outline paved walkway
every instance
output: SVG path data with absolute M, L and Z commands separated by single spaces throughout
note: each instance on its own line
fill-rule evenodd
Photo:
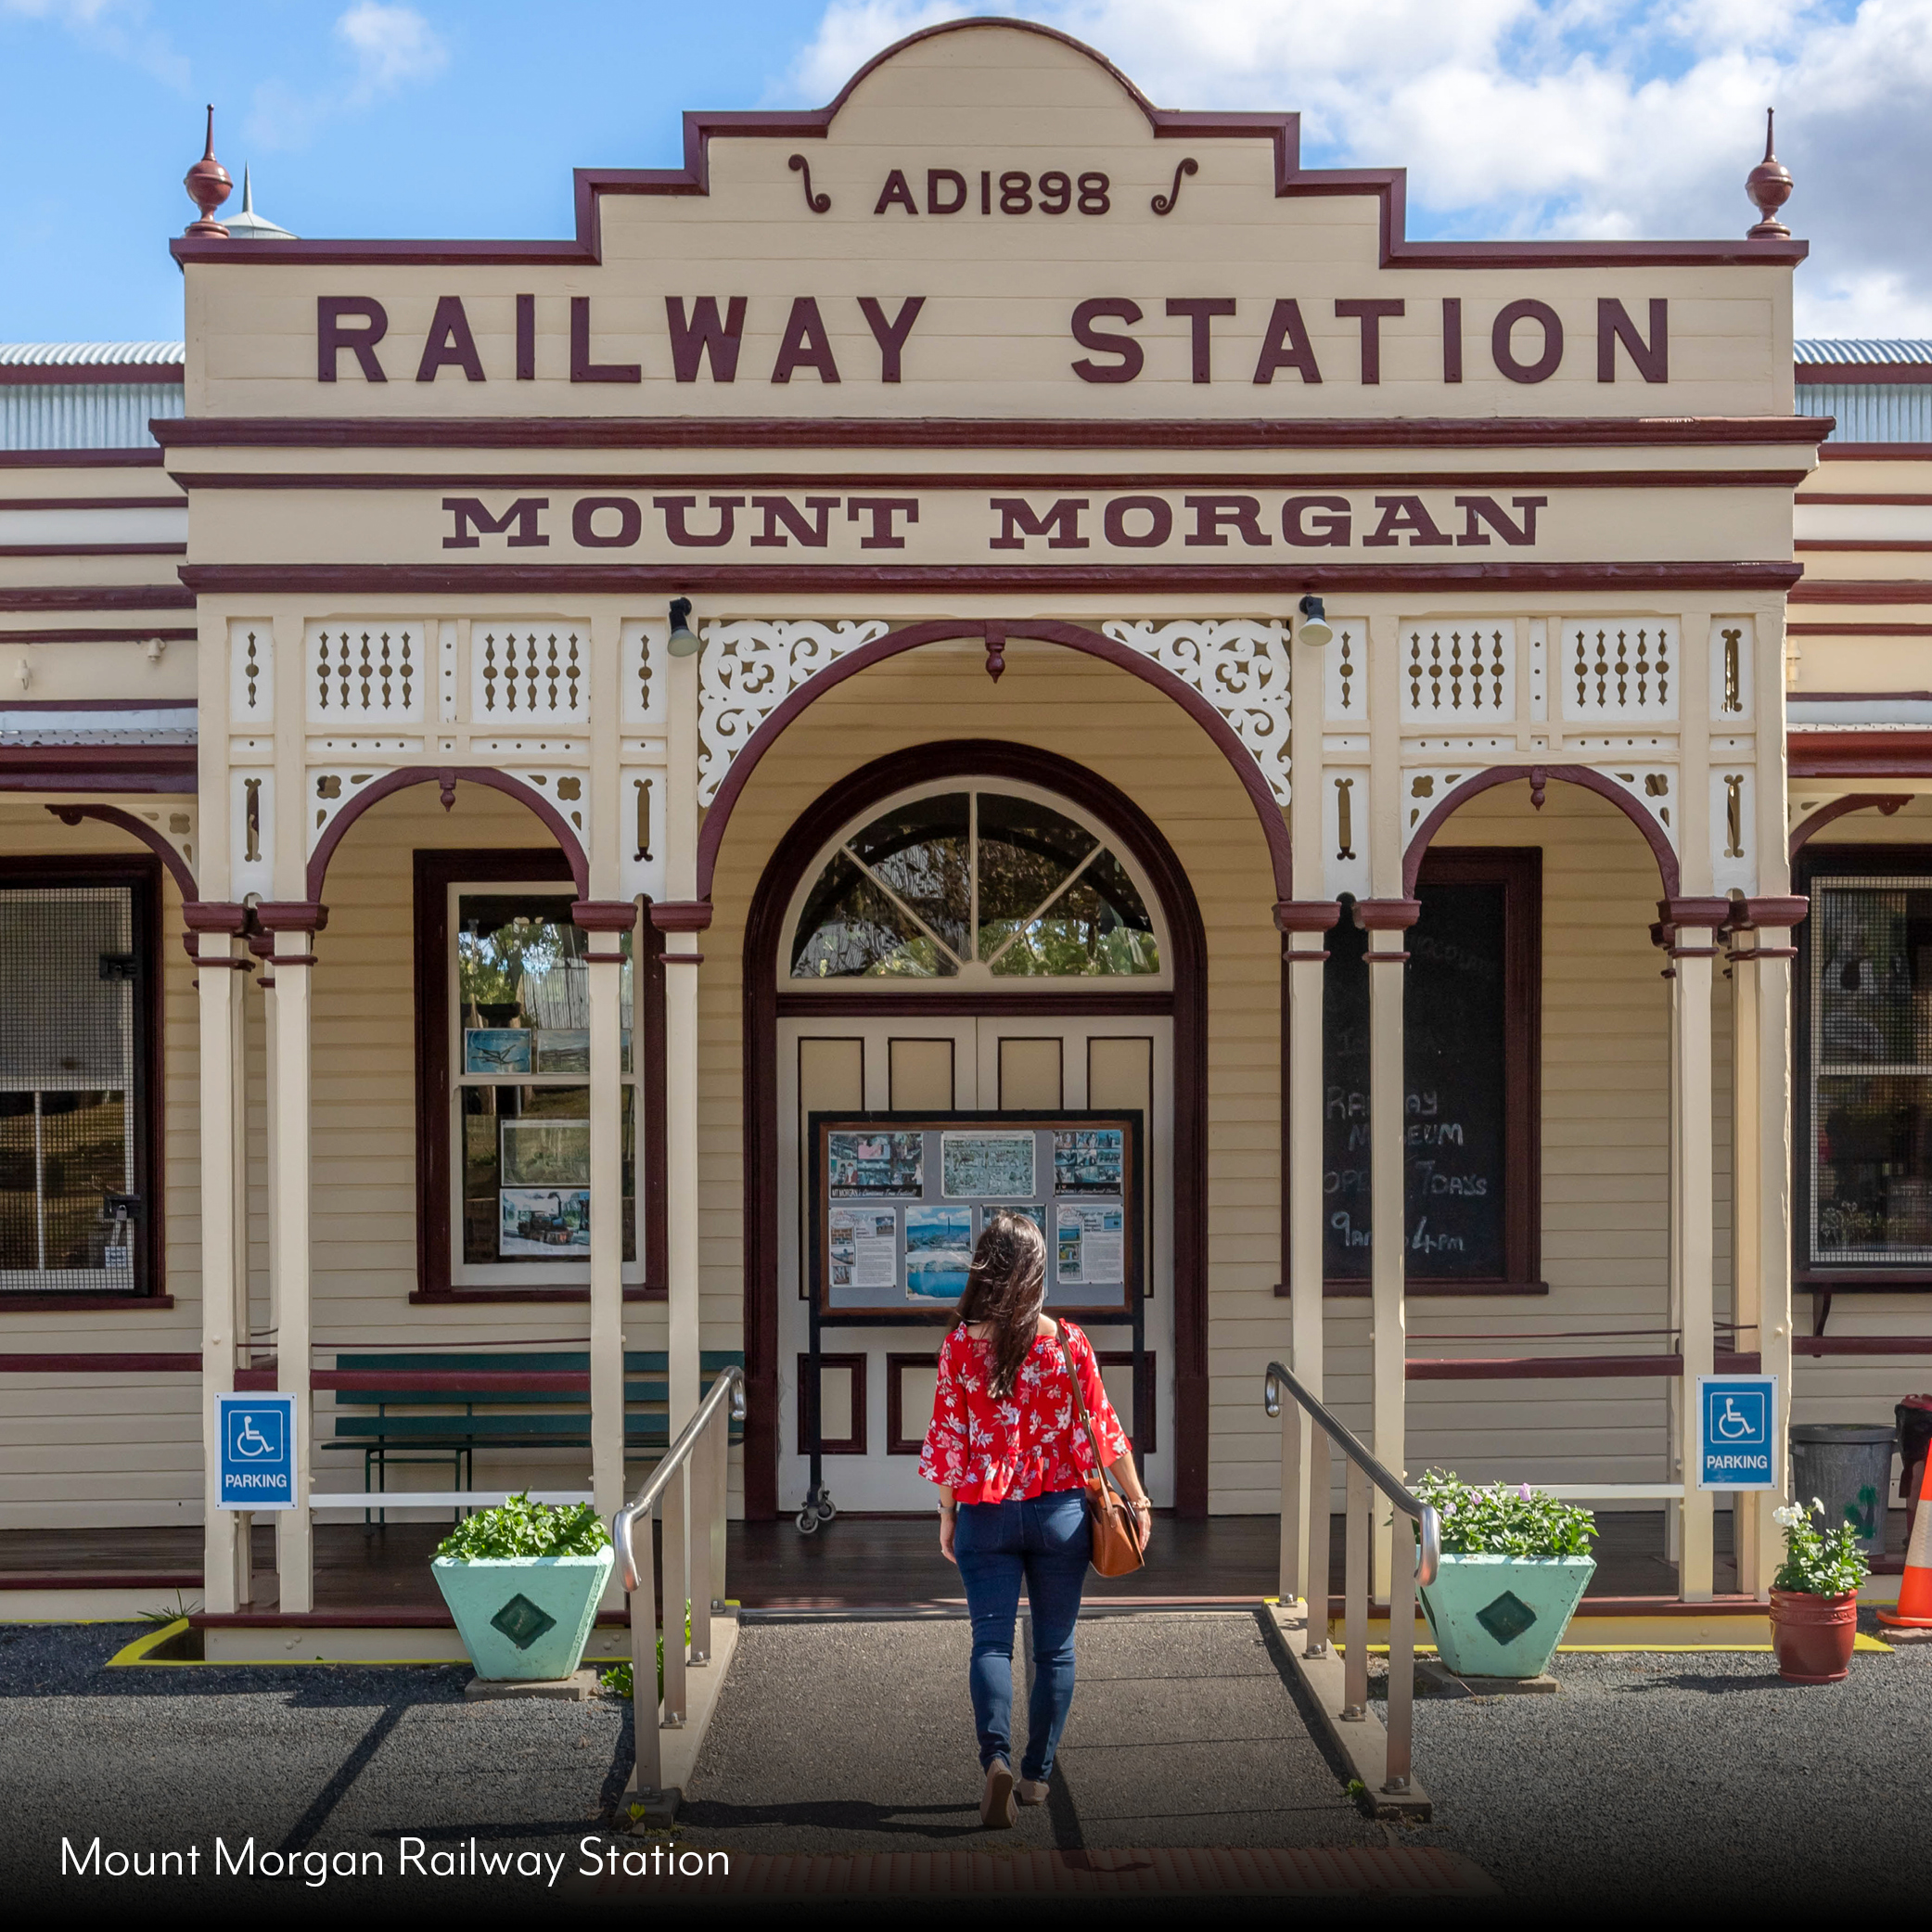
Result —
M 827 1853 L 925 1850 L 1385 1845 L 1384 1834 L 1363 1819 L 1312 1740 L 1251 1613 L 1206 1612 L 1084 1618 L 1077 1637 L 1078 1688 L 1046 1806 L 1021 1809 L 1017 1829 L 986 1832 L 978 1818 L 980 1779 L 966 1671 L 971 1640 L 964 1619 L 748 1625 L 696 1771 L 682 1823 L 692 1844 L 753 1852 Z M 1024 1737 L 1024 1694 L 1016 1719 Z

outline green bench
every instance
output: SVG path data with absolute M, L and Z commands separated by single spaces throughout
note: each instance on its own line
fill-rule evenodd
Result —
M 335 1388 L 334 1433 L 320 1448 L 363 1453 L 365 1492 L 381 1492 L 390 1465 L 449 1465 L 456 1491 L 473 1488 L 473 1452 L 477 1449 L 590 1447 L 588 1392 L 504 1387 L 496 1377 L 589 1373 L 588 1351 L 494 1351 L 338 1353 L 335 1372 L 357 1376 L 437 1375 L 441 1385 L 431 1389 L 404 1387 Z M 624 1359 L 625 1461 L 654 1459 L 668 1448 L 668 1354 L 662 1350 L 626 1351 Z M 743 1365 L 740 1350 L 703 1350 L 700 1357 L 700 1386 L 706 1390 L 724 1368 Z M 491 1385 L 464 1386 L 463 1376 L 489 1375 Z M 741 1440 L 741 1426 L 732 1424 L 731 1441 Z

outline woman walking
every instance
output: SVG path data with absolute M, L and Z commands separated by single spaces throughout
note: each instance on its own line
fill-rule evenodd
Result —
M 1000 1210 L 990 1216 L 974 1255 L 953 1327 L 940 1349 L 934 1412 L 922 1452 L 921 1475 L 940 1486 L 940 1548 L 961 1570 L 974 1636 L 969 1680 L 983 1772 L 982 1823 L 1007 1829 L 1016 1820 L 1011 1744 L 1012 1657 L 1020 1585 L 1025 1582 L 1031 1617 L 1034 1660 L 1027 1746 L 1017 1787 L 1018 1803 L 1043 1803 L 1058 1741 L 1069 1712 L 1074 1683 L 1074 1633 L 1091 1548 L 1082 1489 L 1094 1461 L 1086 1424 L 1090 1419 L 1105 1466 L 1117 1475 L 1145 1541 L 1152 1512 L 1086 1336 L 1070 1322 L 1056 1323 L 1044 1314 L 1046 1248 L 1041 1228 L 1027 1215 Z

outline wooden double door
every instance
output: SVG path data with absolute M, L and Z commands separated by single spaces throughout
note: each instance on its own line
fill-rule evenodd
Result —
M 779 1505 L 787 1514 L 807 1495 L 809 1463 L 800 1399 L 811 1371 L 806 1243 L 806 1117 L 813 1111 L 1136 1108 L 1147 1122 L 1145 1249 L 1147 1259 L 1143 1415 L 1136 1413 L 1129 1329 L 1089 1324 L 1111 1398 L 1132 1439 L 1147 1486 L 1158 1504 L 1172 1502 L 1173 1379 L 1172 1019 L 1163 1015 L 1056 1016 L 1030 1004 L 1023 1013 L 879 1017 L 839 1011 L 778 1024 L 779 1211 Z M 907 1512 L 931 1508 L 935 1491 L 918 1478 L 918 1453 L 931 1413 L 935 1351 L 942 1330 L 928 1320 L 913 1324 L 826 1328 L 822 1337 L 820 1401 L 825 1482 L 840 1512 Z

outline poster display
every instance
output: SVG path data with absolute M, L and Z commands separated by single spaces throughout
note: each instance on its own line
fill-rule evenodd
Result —
M 810 1117 L 810 1288 L 817 1315 L 834 1321 L 922 1320 L 954 1304 L 966 1286 L 972 1253 L 990 1215 L 1002 1211 L 1025 1214 L 1040 1228 L 1047 1245 L 1047 1306 L 1077 1315 L 1126 1319 L 1143 1293 L 1143 1123 L 1139 1113 L 953 1114 Z

